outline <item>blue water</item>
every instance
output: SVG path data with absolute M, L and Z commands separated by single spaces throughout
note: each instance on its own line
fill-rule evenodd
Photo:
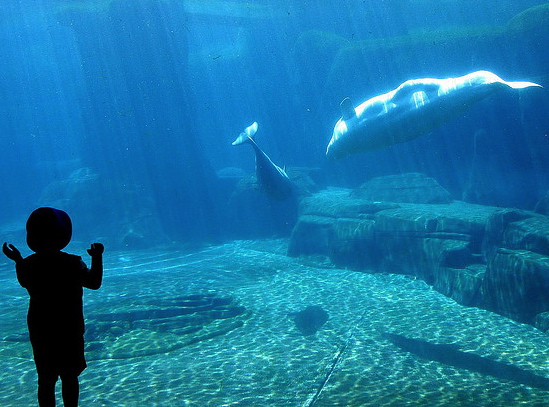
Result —
M 72 249 L 82 251 L 90 241 L 104 241 L 108 251 L 150 249 L 174 242 L 189 247 L 246 239 L 289 236 L 295 217 L 293 204 L 273 203 L 260 194 L 249 205 L 234 199 L 238 178 L 217 177 L 220 171 L 254 174 L 254 158 L 251 148 L 230 145 L 240 132 L 254 121 L 261 123 L 256 142 L 280 167 L 305 168 L 317 187 L 355 187 L 374 177 L 420 171 L 434 178 L 458 200 L 470 189 L 472 171 L 484 176 L 482 184 L 474 185 L 471 201 L 488 205 L 531 209 L 549 190 L 549 95 L 545 90 L 499 94 L 477 104 L 462 115 L 421 138 L 387 149 L 327 162 L 325 152 L 344 97 L 351 97 L 355 103 L 393 89 L 409 78 L 460 76 L 484 68 L 508 80 L 528 80 L 549 87 L 548 10 L 519 14 L 545 2 L 530 0 L 487 1 L 411 0 L 312 2 L 292 0 L 269 1 L 89 0 L 9 0 L 0 5 L 0 191 L 0 228 L 3 238 L 19 246 L 26 256 L 24 221 L 35 207 L 49 205 L 66 210 L 75 222 Z
M 487 175 L 497 188 L 486 204 L 531 208 L 548 189 L 547 94 L 542 92 L 493 97 L 429 135 L 394 148 L 356 156 L 329 164 L 324 155 L 335 121 L 340 117 L 339 102 L 348 95 L 357 103 L 390 90 L 410 78 L 457 76 L 480 69 L 491 70 L 508 80 L 546 80 L 548 57 L 545 26 L 503 37 L 494 34 L 518 14 L 539 1 L 476 2 L 348 1 L 335 5 L 312 5 L 289 1 L 279 3 L 224 1 L 201 2 L 159 1 L 21 1 L 4 4 L 0 10 L 2 120 L 0 126 L 2 165 L 0 222 L 22 221 L 35 206 L 48 204 L 64 207 L 79 225 L 75 233 L 113 237 L 135 217 L 152 216 L 169 239 L 223 239 L 225 229 L 236 230 L 224 208 L 231 193 L 218 184 L 215 172 L 232 166 L 252 175 L 255 163 L 250 149 L 230 146 L 236 135 L 253 121 L 260 122 L 259 144 L 279 166 L 320 168 L 321 185 L 356 186 L 375 176 L 407 172 L 423 172 L 434 177 L 459 200 L 470 173 L 476 132 L 482 131 L 476 146 L 488 163 Z M 343 47 L 367 47 L 342 65 L 338 51 Z M 404 38 L 404 45 L 368 50 L 368 42 L 387 44 L 395 38 Z M 75 171 L 84 169 L 85 180 L 75 186 Z

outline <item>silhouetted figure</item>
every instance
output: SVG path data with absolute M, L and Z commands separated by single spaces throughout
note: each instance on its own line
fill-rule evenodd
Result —
M 61 251 L 70 241 L 72 234 L 72 224 L 70 218 L 64 211 L 44 206 L 32 212 L 26 224 L 28 247 L 36 253 L 24 258 L 16 247 L 10 244 L 4 243 L 2 249 L 5 255 L 16 263 L 17 278 L 22 287 L 26 288 L 30 296 L 30 300 L 27 321 L 38 377 L 38 400 L 40 407 L 55 406 L 55 383 L 61 377 L 63 402 L 65 407 L 74 407 L 78 406 L 79 390 L 78 376 L 87 367 L 84 355 L 84 344 L 83 287 L 96 290 L 101 287 L 103 273 L 102 256 L 105 247 L 100 243 L 93 243 L 88 251 L 92 261 L 90 270 L 79 256 L 68 254 Z

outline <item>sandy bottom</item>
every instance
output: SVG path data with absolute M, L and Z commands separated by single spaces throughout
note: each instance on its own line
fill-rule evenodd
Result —
M 81 406 L 476 406 L 547 405 L 549 398 L 549 337 L 530 326 L 518 324 L 487 311 L 463 307 L 436 292 L 421 281 L 400 275 L 370 274 L 334 268 L 321 259 L 295 259 L 284 256 L 287 240 L 238 241 L 193 252 L 170 247 L 140 252 L 106 252 L 104 285 L 99 291 L 85 291 L 88 369 L 81 376 Z M 0 339 L 0 406 L 36 406 L 36 376 L 26 332 L 27 293 L 16 282 L 12 264 L 0 264 Z M 330 316 L 315 334 L 304 337 L 288 314 L 311 305 L 320 305 Z

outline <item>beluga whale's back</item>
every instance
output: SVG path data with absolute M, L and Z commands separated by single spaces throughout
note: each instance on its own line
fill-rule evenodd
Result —
M 376 96 L 355 107 L 347 97 L 341 103 L 342 116 L 335 125 L 332 137 L 328 145 L 326 154 L 329 159 L 339 159 L 351 154 L 379 149 L 414 139 L 429 132 L 465 110 L 472 105 L 499 90 L 507 88 L 518 89 L 542 86 L 532 82 L 521 81 L 509 82 L 488 71 L 478 71 L 460 77 L 443 79 L 428 78 L 409 80 L 390 92 Z

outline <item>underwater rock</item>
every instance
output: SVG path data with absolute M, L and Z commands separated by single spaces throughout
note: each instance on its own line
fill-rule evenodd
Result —
M 377 203 L 358 197 L 347 189 L 330 188 L 314 194 L 302 200 L 299 211 L 300 215 L 289 242 L 288 256 L 326 256 L 336 267 L 346 267 L 363 271 L 408 274 L 422 279 L 438 291 L 464 305 L 485 308 L 518 321 L 541 326 L 538 315 L 549 309 L 549 217 L 531 212 L 508 208 L 499 208 L 454 201 L 444 204 L 393 203 L 389 202 Z
M 392 175 L 374 178 L 353 191 L 351 196 L 372 201 L 377 201 L 401 203 L 418 203 L 422 204 L 433 203 L 448 203 L 452 201 L 450 193 L 440 186 L 437 181 L 432 178 L 420 173 L 408 173 L 404 174 Z
M 288 250 L 288 255 L 292 256 L 307 255 L 322 255 L 330 257 L 331 261 L 336 265 L 362 267 L 376 262 L 376 245 L 374 239 L 374 221 L 366 219 L 355 220 L 347 218 L 335 219 L 312 215 L 305 215 L 300 217 L 298 222 L 293 231 Z
M 297 221 L 299 200 L 311 195 L 318 190 L 317 180 L 321 181 L 316 168 L 290 167 L 286 171 L 293 185 L 294 194 L 284 201 L 271 200 L 260 191 L 255 176 L 248 176 L 239 180 L 229 199 L 227 214 L 227 221 L 228 227 L 226 232 L 231 237 L 241 239 L 253 239 L 276 235 L 288 236 Z
M 482 285 L 486 269 L 486 264 L 470 264 L 463 268 L 440 267 L 438 272 L 435 277 L 433 287 L 441 293 L 453 299 L 460 304 L 468 306 L 477 306 L 481 303 Z
M 521 249 L 549 255 L 549 217 L 535 214 L 531 212 L 509 208 L 496 211 L 488 220 L 486 224 L 486 231 L 483 245 L 486 258 L 492 260 L 501 246 L 509 249 Z
M 460 202 L 456 201 L 448 205 L 422 204 L 402 204 L 401 208 L 383 211 L 376 215 L 374 233 L 379 251 L 380 259 L 378 270 L 386 272 L 395 272 L 414 275 L 423 279 L 429 284 L 434 284 L 443 267 L 458 268 L 463 268 L 470 264 L 483 261 L 480 255 L 484 224 L 482 219 L 486 220 L 491 212 L 480 206 L 473 206 L 469 207 Z
M 239 181 L 228 202 L 226 214 L 226 231 L 224 231 L 230 238 L 245 239 L 254 239 L 268 237 L 275 235 L 289 235 L 293 226 L 297 219 L 297 212 L 298 204 L 294 196 L 284 201 L 275 201 L 271 200 L 264 194 L 260 192 L 254 177 L 245 177 Z
M 288 314 L 294 320 L 296 327 L 304 336 L 313 335 L 325 324 L 329 317 L 328 313 L 318 305 L 308 306 L 304 310 Z
M 351 261 L 356 267 L 360 268 L 376 262 L 377 256 L 377 250 L 374 237 L 374 225 L 373 214 L 386 209 L 399 207 L 395 204 L 370 202 L 350 197 L 350 190 L 330 188 L 303 199 L 300 204 L 298 221 L 293 230 L 288 249 L 288 255 L 292 256 L 307 255 L 319 255 L 328 256 L 334 264 L 340 264 L 348 267 Z
M 506 248 L 513 249 L 525 250 L 549 256 L 549 217 L 545 216 L 541 216 L 530 214 L 527 218 L 510 223 L 505 229 L 502 240 L 501 246 Z
M 442 258 L 434 245 L 437 239 L 460 242 L 467 242 L 469 257 L 474 253 L 479 253 L 486 219 L 496 209 L 464 204 L 457 201 L 447 205 L 435 204 L 422 205 L 416 204 L 372 202 L 349 195 L 349 190 L 328 189 L 305 199 L 300 204 L 300 217 L 293 231 L 288 250 L 289 256 L 309 255 L 318 254 L 327 256 L 337 265 L 361 269 L 376 269 L 383 271 L 416 274 L 432 282 L 434 266 L 442 261 L 455 263 L 464 253 L 460 245 L 457 254 L 449 255 L 449 248 Z M 432 265 L 425 268 L 426 262 Z M 452 264 L 454 268 L 459 266 Z
M 321 168 L 299 167 L 287 167 L 286 171 L 294 186 L 294 190 L 299 200 L 307 196 L 311 196 L 313 192 L 318 192 L 321 186 L 326 187 L 326 181 L 324 177 L 324 173 Z
M 317 214 L 321 216 L 326 216 L 332 218 L 344 218 L 367 217 L 383 210 L 390 209 L 399 208 L 399 204 L 384 202 L 376 202 L 370 201 L 357 197 L 353 197 L 351 189 L 335 188 L 328 187 L 327 189 L 320 191 L 313 196 L 304 198 L 300 203 L 299 212 L 300 216 Z
M 299 207 L 299 219 L 293 230 L 288 249 L 288 255 L 292 256 L 309 255 L 320 255 L 329 257 L 334 264 L 349 266 L 351 261 L 357 268 L 366 267 L 378 259 L 374 233 L 374 224 L 373 215 L 385 209 L 398 208 L 398 204 L 365 201 L 351 197 L 351 190 L 345 189 L 328 188 L 302 200 Z
M 489 261 L 482 288 L 483 296 L 483 307 L 509 317 L 520 322 L 533 324 L 535 316 L 540 313 L 549 310 L 549 257 L 526 250 L 512 250 L 500 247 L 494 257 Z
M 101 174 L 97 174 L 87 167 L 82 167 L 71 172 L 66 179 L 57 180 L 47 185 L 41 194 L 40 201 L 46 205 L 62 208 L 79 221 L 76 228 L 78 240 L 92 240 L 100 236 L 110 248 L 136 249 L 142 249 L 165 243 L 167 238 L 160 223 L 157 209 L 153 200 L 146 197 L 141 187 L 137 186 L 131 187 L 106 178 Z
M 549 329 L 549 311 L 547 311 L 539 314 L 534 317 L 533 324 L 536 328 L 543 332 L 547 332 Z

